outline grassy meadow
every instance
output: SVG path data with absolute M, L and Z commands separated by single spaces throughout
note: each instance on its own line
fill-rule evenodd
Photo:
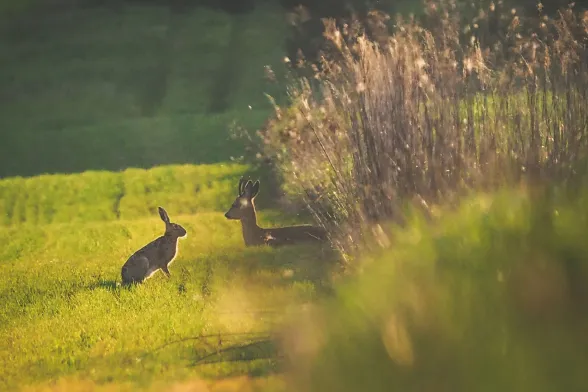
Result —
M 131 168 L 119 172 L 97 171 L 89 171 L 79 174 L 61 174 L 43 175 L 29 178 L 13 177 L 0 181 L 0 204 L 3 214 L 0 225 L 9 226 L 20 224 L 34 225 L 52 223 L 71 223 L 143 218 L 155 211 L 157 206 L 173 206 L 177 214 L 191 214 L 203 211 L 222 211 L 228 209 L 237 193 L 237 184 L 241 176 L 261 176 L 268 173 L 243 164 L 228 163 L 211 165 L 163 165 L 148 169 Z M 259 201 L 267 204 L 271 187 Z
M 278 87 L 265 78 L 264 66 L 280 64 L 283 57 L 281 46 L 286 33 L 279 7 L 261 4 L 253 14 L 232 15 L 205 7 L 195 7 L 179 14 L 170 7 L 127 2 L 116 8 L 74 6 L 43 9 L 30 15 L 25 13 L 0 31 L 0 83 L 3 87 L 0 96 L 0 127 L 3 131 L 0 147 L 0 177 L 49 173 L 75 173 L 87 170 L 119 170 L 131 167 L 146 168 L 161 164 L 210 163 L 226 162 L 243 155 L 242 146 L 228 136 L 234 123 L 254 129 L 263 123 L 270 111 L 270 105 L 263 93 L 278 95 Z
M 180 244 L 180 252 L 171 269 L 172 276 L 170 280 L 158 273 L 143 286 L 120 288 L 120 267 L 132 252 L 163 232 L 163 223 L 156 217 L 100 222 L 57 223 L 44 225 L 23 225 L 0 229 L 1 242 L 9 245 L 2 248 L 0 287 L 5 300 L 0 312 L 0 333 L 4 346 L 0 353 L 2 390 L 29 384 L 47 383 L 62 377 L 73 376 L 100 384 L 112 382 L 146 388 L 154 384 L 202 376 L 269 375 L 278 369 L 271 347 L 241 349 L 240 354 L 252 360 L 239 363 L 207 364 L 206 355 L 214 363 L 216 351 L 270 338 L 273 329 L 300 305 L 311 301 L 327 289 L 330 263 L 317 260 L 316 249 L 300 247 L 295 250 L 244 249 L 239 224 L 227 220 L 219 213 L 177 214 L 171 206 L 168 211 L 173 221 L 183 224 L 189 234 Z M 263 224 L 284 223 L 276 214 L 263 214 Z M 200 341 L 196 337 L 213 335 Z
M 259 1 L 254 12 L 234 15 L 203 6 L 182 9 L 145 2 L 65 2 L 58 7 L 9 7 L 15 18 L 0 28 L 0 359 L 0 390 L 37 391 L 414 391 L 578 391 L 586 389 L 588 276 L 588 197 L 580 174 L 584 170 L 586 80 L 579 66 L 584 47 L 549 38 L 542 51 L 557 56 L 569 50 L 570 75 L 543 59 L 520 67 L 527 72 L 512 79 L 492 76 L 475 45 L 462 52 L 457 36 L 462 26 L 453 13 L 431 3 L 431 20 L 441 20 L 434 35 L 408 22 L 385 53 L 360 36 L 360 45 L 338 46 L 344 59 L 335 70 L 289 88 L 293 104 L 268 123 L 273 108 L 264 93 L 283 103 L 287 90 L 265 78 L 264 66 L 269 65 L 281 76 L 287 25 L 283 10 L 269 1 Z M 242 176 L 262 179 L 257 201 L 259 224 L 264 227 L 312 222 L 312 215 L 336 235 L 345 258 L 330 245 L 245 248 L 239 223 L 225 218 Z M 129 255 L 165 231 L 156 206 L 166 207 L 172 221 L 187 228 L 168 279 L 160 272 L 140 286 L 121 287 L 120 270 Z M 256 151 L 235 136 L 234 125 L 263 130 L 265 144 Z M 508 182 L 505 177 L 519 178 L 535 163 L 544 182 Z M 308 203 L 311 214 L 283 209 L 282 196 Z M 278 174 L 248 158 L 257 153 L 273 159 Z M 476 16 L 480 29 L 491 28 L 493 20 Z M 406 202 L 420 195 L 424 210 Z M 326 38 L 340 42 L 332 24 Z M 390 223 L 400 210 L 403 226 Z M 522 39 L 514 47 L 537 48 Z M 588 30 L 588 18 L 574 26 Z M 484 94 L 470 94 L 486 82 Z
M 147 390 L 204 388 L 202 378 L 225 378 L 218 387 L 236 390 L 256 386 L 272 390 L 284 386 L 277 375 L 279 365 L 271 339 L 274 329 L 300 307 L 328 290 L 333 254 L 309 246 L 288 250 L 244 249 L 239 223 L 228 221 L 223 215 L 236 196 L 238 179 L 244 175 L 262 179 L 260 224 L 269 225 L 293 223 L 303 218 L 274 211 L 272 182 L 267 171 L 239 162 L 246 149 L 230 135 L 233 124 L 255 129 L 265 120 L 271 109 L 263 93 L 276 94 L 276 87 L 265 79 L 263 65 L 282 62 L 283 25 L 279 8 L 261 3 L 254 13 L 235 16 L 201 6 L 177 14 L 171 7 L 129 3 L 116 6 L 72 6 L 14 10 L 12 25 L 4 24 L 0 36 L 1 131 L 0 156 L 0 333 L 0 390 Z M 155 210 L 160 204 L 166 208 L 172 220 L 183 225 L 189 232 L 171 269 L 171 280 L 158 273 L 144 286 L 120 288 L 120 268 L 131 253 L 163 233 L 164 227 Z M 255 381 L 241 376 L 264 376 Z

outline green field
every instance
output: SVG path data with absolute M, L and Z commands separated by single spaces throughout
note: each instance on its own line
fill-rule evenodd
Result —
M 586 316 L 588 269 L 585 234 L 588 229 L 588 193 L 570 198 L 556 192 L 533 198 L 525 191 L 509 191 L 496 195 L 479 195 L 466 199 L 456 210 L 436 210 L 434 224 L 409 211 L 407 225 L 386 230 L 395 247 L 362 258 L 364 274 L 340 281 L 335 255 L 327 248 L 299 246 L 279 249 L 243 247 L 239 224 L 225 219 L 212 203 L 209 212 L 179 213 L 171 196 L 168 209 L 172 220 L 185 226 L 189 234 L 180 244 L 180 255 L 171 268 L 171 280 L 159 273 L 139 287 L 120 287 L 119 269 L 130 253 L 162 232 L 163 224 L 147 205 L 143 216 L 34 224 L 25 222 L 0 227 L 0 287 L 3 304 L 0 308 L 0 388 L 4 390 L 54 391 L 69 390 L 180 390 L 246 390 L 285 391 L 288 383 L 303 391 L 343 390 L 417 390 L 421 387 L 457 391 L 484 390 L 530 391 L 579 390 L 586 385 Z M 145 187 L 160 171 L 193 171 L 200 167 L 162 167 L 136 173 L 134 183 Z M 299 222 L 272 209 L 259 211 L 262 226 Z M 279 348 L 292 359 L 286 368 Z M 27 180 L 32 183 L 51 177 L 39 177 Z M 212 187 L 209 194 L 225 193 Z
M 264 359 L 264 352 L 241 350 L 255 360 L 236 364 L 200 365 L 197 360 L 219 349 L 247 343 L 258 334 L 269 340 L 269 332 L 300 305 L 312 300 L 328 288 L 328 274 L 332 265 L 326 260 L 317 260 L 316 249 L 300 247 L 294 250 L 244 249 L 239 225 L 225 219 L 219 212 L 180 216 L 171 205 L 168 210 L 172 220 L 184 225 L 189 234 L 180 244 L 180 253 L 172 268 L 172 278 L 168 280 L 158 273 L 144 285 L 129 289 L 120 287 L 120 267 L 132 252 L 163 232 L 163 223 L 156 217 L 131 220 L 18 226 L 0 229 L 0 240 L 3 244 L 0 286 L 2 298 L 8 299 L 0 308 L 0 332 L 3 348 L 0 352 L 2 390 L 31 383 L 44 383 L 63 376 L 74 376 L 100 383 L 130 383 L 142 387 L 199 376 L 268 375 L 279 369 L 274 359 Z M 283 221 L 270 213 L 263 215 L 265 225 Z M 213 338 L 172 343 L 178 340 L 213 334 Z
M 0 390 L 34 391 L 381 391 L 578 391 L 586 389 L 588 277 L 588 193 L 573 198 L 550 187 L 547 196 L 525 190 L 472 195 L 454 209 L 434 205 L 429 221 L 407 208 L 405 227 L 386 227 L 378 235 L 394 246 L 353 259 L 356 275 L 343 275 L 339 256 L 329 245 L 245 248 L 239 223 L 222 216 L 235 199 L 239 177 L 261 178 L 262 187 L 257 202 L 260 226 L 311 223 L 306 213 L 282 210 L 274 177 L 268 169 L 241 157 L 253 153 L 230 134 L 234 123 L 253 130 L 261 126 L 272 110 L 263 93 L 282 98 L 280 87 L 265 80 L 263 66 L 281 64 L 286 30 L 283 9 L 260 0 L 254 13 L 234 16 L 202 6 L 179 11 L 166 7 L 130 2 L 88 7 L 85 1 L 65 1 L 58 8 L 9 7 L 16 19 L 0 27 L 0 305 Z M 156 206 L 164 206 L 173 220 L 188 229 L 168 279 L 160 272 L 140 286 L 121 287 L 120 269 L 130 254 L 165 231 Z
M 160 166 L 150 169 L 127 169 L 121 172 L 89 171 L 79 174 L 65 174 L 45 175 L 29 178 L 15 177 L 0 181 L 0 209 L 3 213 L 0 226 L 12 226 L 20 224 L 34 225 L 52 223 L 72 223 L 143 218 L 154 212 L 159 205 L 173 207 L 177 214 L 191 214 L 204 211 L 222 211 L 228 209 L 237 193 L 237 184 L 241 176 L 258 176 L 265 174 L 246 165 L 229 163 L 212 165 L 182 165 Z M 262 197 L 260 201 L 267 201 L 268 197 Z M 265 196 L 272 190 L 268 189 Z
M 0 144 L 0 177 L 49 173 L 69 173 L 90 170 L 117 170 L 133 167 L 146 168 L 161 164 L 210 163 L 226 162 L 243 154 L 242 147 L 228 136 L 233 123 L 255 129 L 261 125 L 272 108 L 263 93 L 277 94 L 279 87 L 266 80 L 263 66 L 281 64 L 285 31 L 283 11 L 270 4 L 260 4 L 255 13 L 234 16 L 204 7 L 189 8 L 185 13 L 175 13 L 170 7 L 141 5 L 130 2 L 119 7 L 64 7 L 22 16 L 14 21 L 14 26 L 0 29 L 0 82 L 1 86 L 0 125 L 3 140 Z
M 197 386 L 201 377 L 264 376 L 244 383 L 274 389 L 284 384 L 271 376 L 281 369 L 270 337 L 274 330 L 298 308 L 328 290 L 333 257 L 329 250 L 303 246 L 288 250 L 244 249 L 239 224 L 223 217 L 236 195 L 238 179 L 243 175 L 261 178 L 264 187 L 259 199 L 261 224 L 270 225 L 298 222 L 303 219 L 266 209 L 275 205 L 272 181 L 265 170 L 237 162 L 246 152 L 241 142 L 231 137 L 231 127 L 236 124 L 254 131 L 272 110 L 263 93 L 275 94 L 278 89 L 264 78 L 264 66 L 282 62 L 285 27 L 282 10 L 261 2 L 253 14 L 232 15 L 200 6 L 178 14 L 172 8 L 129 3 L 118 7 L 90 7 L 74 6 L 14 13 L 13 27 L 4 24 L 0 36 L 0 82 L 2 86 L 0 112 L 0 286 L 0 390 L 29 388 L 33 390 L 150 389 Z M 141 287 L 120 288 L 120 268 L 132 252 L 163 233 L 164 227 L 155 210 L 160 204 L 167 209 L 172 219 L 187 228 L 188 238 L 183 240 L 169 280 L 159 273 Z M 243 383 L 239 378 L 226 381 L 236 389 Z
M 227 220 L 223 215 L 236 197 L 238 178 L 265 174 L 245 164 L 228 164 L 159 166 L 151 169 L 128 169 L 121 172 L 91 171 L 78 174 L 60 174 L 0 180 L 0 209 L 3 220 L 0 224 L 0 296 L 5 299 L 0 307 L 0 339 L 3 343 L 0 352 L 0 390 L 17 389 L 26 385 L 43 390 L 59 378 L 58 390 L 83 389 L 95 385 L 109 385 L 115 389 L 160 389 L 181 382 L 193 383 L 202 377 L 212 378 L 248 375 L 263 377 L 245 384 L 265 382 L 274 387 L 282 385 L 280 379 L 268 378 L 280 370 L 272 334 L 302 306 L 331 291 L 331 275 L 337 270 L 334 255 L 329 248 L 303 247 L 275 250 L 267 248 L 249 249 L 244 248 L 239 222 Z M 171 280 L 158 273 L 141 287 L 125 288 L 120 287 L 120 268 L 130 254 L 162 233 L 165 227 L 155 211 L 158 205 L 164 206 L 174 222 L 182 224 L 188 230 L 188 238 L 180 242 L 180 253 L 172 268 Z M 260 225 L 267 226 L 300 222 L 301 218 L 265 208 L 260 210 Z M 267 186 L 259 199 L 259 206 L 274 206 L 271 186 Z

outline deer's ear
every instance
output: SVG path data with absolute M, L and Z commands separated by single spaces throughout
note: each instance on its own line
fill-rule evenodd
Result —
M 260 185 L 260 183 L 258 179 L 253 185 L 251 189 L 251 198 L 253 198 L 258 194 Z
M 247 180 L 243 186 L 243 190 L 242 194 L 246 194 L 250 193 L 252 184 L 251 180 Z
M 243 194 L 244 190 L 244 187 L 245 181 L 243 177 L 241 177 L 239 181 L 238 188 L 238 194 L 239 196 Z

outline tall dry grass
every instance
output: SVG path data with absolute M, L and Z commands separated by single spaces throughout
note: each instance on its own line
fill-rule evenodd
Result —
M 579 13 L 570 8 L 561 10 L 555 18 L 542 15 L 523 17 L 514 10 L 500 8 L 500 4 L 488 3 L 467 24 L 459 1 L 425 1 L 426 12 L 423 18 L 397 19 L 390 34 L 384 34 L 391 22 L 386 14 L 374 13 L 370 16 L 370 32 L 379 27 L 377 39 L 367 39 L 362 26 L 354 22 L 339 27 L 334 20 L 325 20 L 325 36 L 331 44 L 320 64 L 305 64 L 315 71 L 311 76 L 291 79 L 288 91 L 292 104 L 285 108 L 276 107 L 275 116 L 261 133 L 265 154 L 273 159 L 288 192 L 302 196 L 319 222 L 326 226 L 342 249 L 348 251 L 362 243 L 367 231 L 380 221 L 401 218 L 400 209 L 404 201 L 418 199 L 423 205 L 455 197 L 471 189 L 492 188 L 525 180 L 573 182 L 585 172 L 588 128 L 588 68 L 587 59 L 588 13 Z

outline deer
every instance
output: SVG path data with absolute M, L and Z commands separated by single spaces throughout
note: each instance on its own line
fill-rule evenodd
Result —
M 260 183 L 258 179 L 254 184 L 250 179 L 246 181 L 241 177 L 238 187 L 238 195 L 228 211 L 225 213 L 225 217 L 230 220 L 240 220 L 242 228 L 242 233 L 245 245 L 247 247 L 266 245 L 274 247 L 304 243 L 318 243 L 327 241 L 327 233 L 325 229 L 321 227 L 309 225 L 303 225 L 269 228 L 261 228 L 257 223 L 257 217 L 254 200 L 258 193 L 260 188 Z

